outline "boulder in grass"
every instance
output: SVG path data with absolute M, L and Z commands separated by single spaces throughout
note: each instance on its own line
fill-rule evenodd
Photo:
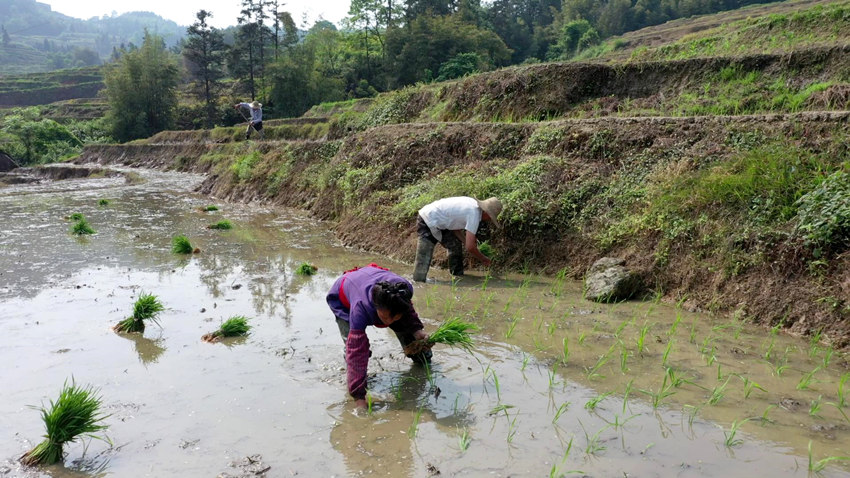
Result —
M 629 299 L 641 289 L 640 279 L 633 273 L 625 268 L 625 260 L 617 258 L 605 257 L 596 261 L 587 272 L 584 286 L 586 299 L 598 302 L 615 302 Z

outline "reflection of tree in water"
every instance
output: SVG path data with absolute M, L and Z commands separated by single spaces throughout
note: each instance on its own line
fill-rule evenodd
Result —
M 161 345 L 164 341 L 160 338 L 154 340 L 146 338 L 140 334 L 134 333 L 128 334 L 117 334 L 118 336 L 131 341 L 134 342 L 136 352 L 141 362 L 146 366 L 153 363 L 156 363 L 161 355 L 166 351 L 166 348 Z
M 435 398 L 436 386 L 451 389 L 456 389 L 453 383 L 447 383 L 444 378 L 435 379 L 435 383 L 430 382 L 426 367 L 412 365 L 409 370 L 398 374 L 382 373 L 374 389 L 393 397 L 389 402 L 376 401 L 373 405 L 373 415 L 369 417 L 365 411 L 355 411 L 353 401 L 349 400 L 342 406 L 336 405 L 337 424 L 331 429 L 330 440 L 334 448 L 342 454 L 349 475 L 367 474 L 371 471 L 392 476 L 412 477 L 417 474 L 412 458 L 416 438 L 399 432 L 409 430 L 419 412 L 418 425 L 432 422 L 448 436 L 454 434 L 456 429 L 470 426 L 473 418 L 466 409 L 452 409 L 452 413 L 446 413 L 438 403 L 453 400 L 448 397 Z

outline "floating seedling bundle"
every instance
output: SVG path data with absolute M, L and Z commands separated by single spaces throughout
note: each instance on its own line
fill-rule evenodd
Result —
M 164 307 L 157 297 L 151 294 L 146 294 L 142 293 L 134 304 L 133 312 L 132 316 L 120 322 L 113 327 L 113 330 L 120 333 L 131 333 L 136 332 L 143 333 L 145 329 L 145 321 L 148 320 L 158 324 L 157 318 L 158 314 L 164 310 Z
M 86 435 L 94 438 L 105 439 L 94 434 L 108 428 L 100 423 L 107 417 L 100 413 L 101 400 L 96 390 L 91 387 L 79 387 L 72 380 L 71 384 L 65 383 L 59 397 L 55 402 L 51 400 L 49 408 L 41 407 L 41 413 L 46 429 L 45 440 L 20 458 L 20 462 L 26 466 L 47 465 L 53 464 L 63 459 L 63 444 L 75 441 L 79 438 Z
M 184 235 L 179 235 L 172 238 L 172 252 L 180 254 L 189 254 L 201 252 L 199 248 L 193 248 L 188 238 Z
M 307 262 L 302 262 L 296 270 L 297 275 L 303 275 L 310 276 L 316 273 L 318 269 L 317 267 Z
M 207 226 L 208 229 L 221 230 L 229 230 L 233 228 L 232 223 L 228 220 L 222 220 Z
M 202 341 L 213 343 L 218 341 L 225 337 L 237 337 L 247 335 L 251 327 L 248 323 L 248 318 L 241 316 L 233 316 L 221 324 L 220 328 L 214 332 L 206 334 L 202 336 Z
M 414 341 L 405 348 L 405 355 L 415 355 L 420 353 L 438 343 L 444 344 L 453 347 L 460 347 L 470 352 L 474 347 L 474 343 L 471 336 L 480 329 L 477 325 L 464 321 L 459 317 L 453 317 L 443 322 L 427 339 Z
M 71 226 L 70 233 L 77 235 L 89 235 L 97 233 L 90 225 L 82 213 L 73 213 L 67 218 L 75 222 L 75 224 Z

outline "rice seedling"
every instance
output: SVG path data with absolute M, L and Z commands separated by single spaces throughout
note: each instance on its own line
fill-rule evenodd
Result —
M 551 470 L 550 468 L 549 478 L 560 478 L 568 474 L 584 474 L 584 472 L 579 470 L 560 471 L 560 467 L 565 463 L 570 454 L 573 443 L 574 438 L 571 437 L 570 441 L 568 443 L 565 451 L 560 463 L 553 463 Z
M 49 407 L 41 407 L 40 411 L 46 429 L 45 440 L 20 457 L 20 462 L 26 466 L 49 465 L 62 461 L 64 444 L 72 442 L 86 436 L 107 441 L 107 439 L 95 434 L 105 430 L 109 427 L 101 423 L 107 416 L 100 413 L 101 401 L 97 390 L 89 386 L 85 387 L 77 386 L 72 378 L 70 385 L 66 380 L 58 398 L 55 402 L 51 400 Z
M 468 428 L 464 427 L 462 431 L 459 430 L 458 444 L 460 449 L 463 453 L 465 451 L 469 448 L 471 441 L 471 437 L 470 437 Z
M 233 228 L 233 227 L 232 223 L 228 220 L 222 220 L 207 226 L 208 229 L 217 230 L 229 230 Z
M 610 425 L 606 425 L 596 432 L 593 436 L 589 436 L 583 425 L 579 422 L 582 426 L 585 436 L 587 444 L 585 451 L 586 455 L 595 455 L 599 453 L 604 452 L 607 448 L 600 440 L 600 434 L 610 427 Z
M 602 366 L 606 364 L 609 359 L 609 353 L 606 352 L 605 354 L 601 355 L 595 364 L 591 367 L 585 369 L 586 378 L 590 380 L 595 379 L 601 379 L 606 377 L 598 372 Z
M 480 329 L 477 325 L 464 321 L 459 317 L 453 317 L 444 321 L 428 338 L 427 342 L 432 345 L 438 343 L 444 344 L 453 347 L 457 346 L 471 353 L 474 345 L 471 335 Z
M 745 399 L 749 398 L 750 394 L 752 393 L 753 389 L 757 389 L 763 392 L 767 393 L 767 390 L 755 382 L 751 380 L 747 377 L 741 377 L 743 381 L 744 385 L 744 397 Z
M 730 377 L 727 377 L 723 383 L 716 386 L 712 390 L 710 396 L 706 402 L 711 405 L 715 405 L 721 401 L 725 395 L 725 390 L 728 384 Z
M 108 199 L 101 199 L 98 201 L 98 205 L 101 206 L 108 206 L 110 202 Z
M 671 367 L 667 367 L 665 371 L 668 380 L 672 387 L 676 388 L 680 388 L 682 385 L 687 384 L 693 385 L 704 389 L 705 388 L 692 381 L 678 375 L 675 369 Z
M 547 331 L 550 336 L 554 335 L 554 333 L 557 327 L 557 324 L 555 320 L 552 320 L 549 324 L 547 328 Z
M 834 348 L 830 347 L 826 349 L 826 350 L 823 357 L 822 358 L 822 368 L 828 368 L 832 357 L 834 353 Z
M 419 407 L 414 415 L 413 420 L 407 431 L 408 437 L 412 439 L 416 437 L 418 433 L 418 429 L 423 409 L 422 407 Z
M 692 322 L 691 327 L 689 333 L 689 343 L 694 344 L 696 343 L 696 320 L 695 318 Z
M 296 269 L 296 274 L 304 276 L 312 276 L 317 272 L 318 268 L 315 266 L 307 262 L 302 262 Z
M 819 350 L 819 344 L 823 334 L 823 329 L 819 329 L 810 337 L 809 344 L 809 349 L 808 353 L 809 357 L 814 357 L 818 354 Z
M 803 375 L 798 383 L 796 387 L 797 390 L 808 390 L 813 383 L 817 381 L 812 377 L 821 369 L 819 364 L 815 369 Z
M 849 372 L 842 375 L 839 381 L 838 386 L 837 394 L 838 400 L 837 404 L 839 408 L 843 408 L 847 406 L 846 392 L 845 387 L 846 383 L 850 380 L 850 372 Z
M 583 345 L 587 337 L 585 332 L 583 330 L 579 335 L 577 339 L 579 345 Z
M 766 407 L 761 416 L 759 419 L 762 425 L 763 426 L 768 423 L 774 423 L 774 420 L 770 419 L 768 416 L 771 410 L 777 407 L 776 406 L 775 404 L 771 404 Z
M 677 310 L 675 319 L 667 333 L 667 337 L 671 337 L 675 335 L 678 327 L 682 319 L 681 311 Z
M 728 433 L 724 428 L 723 432 L 725 437 L 724 443 L 726 447 L 731 448 L 742 444 L 744 439 L 736 438 L 736 435 L 740 426 L 749 421 L 751 418 L 747 418 L 740 421 L 734 420 Z
M 500 387 L 498 377 L 494 369 L 492 372 L 493 381 L 497 397 L 497 403 L 501 403 Z
M 778 364 L 774 366 L 773 364 L 768 364 L 771 365 L 771 371 L 774 376 L 781 376 L 784 371 L 788 369 L 788 365 L 785 363 L 781 363 L 783 364 Z
M 570 354 L 569 344 L 568 337 L 564 337 L 562 341 L 562 347 L 561 362 L 565 365 L 568 363 Z
M 72 213 L 69 217 L 68 215 L 68 219 L 74 221 L 78 221 L 84 219 L 84 215 L 81 213 Z
M 764 360 L 769 361 L 772 357 L 775 344 L 775 338 L 771 338 L 770 342 L 765 351 L 763 355 Z
M 512 405 L 503 404 L 499 404 L 487 413 L 488 416 L 494 416 L 499 414 L 503 412 L 508 419 L 509 417 L 507 411 L 516 407 Z
M 495 255 L 495 251 L 489 241 L 483 241 L 478 244 L 478 248 L 481 253 L 488 258 L 492 259 Z
M 513 335 L 519 319 L 518 318 L 514 318 L 509 325 L 508 328 L 505 333 L 505 337 L 506 339 L 510 339 Z
M 79 236 L 84 235 L 91 235 L 96 233 L 96 232 L 84 217 L 76 221 L 76 222 L 71 228 L 71 233 Z
M 676 340 L 671 338 L 668 342 L 664 353 L 662 357 L 662 366 L 666 367 L 669 356 L 673 349 L 674 344 Z
M 249 319 L 243 316 L 232 316 L 229 319 L 222 323 L 219 329 L 211 333 L 206 334 L 202 336 L 202 340 L 208 342 L 216 342 L 225 337 L 235 337 L 247 335 L 251 327 L 248 323 Z
M 482 283 L 481 288 L 482 292 L 486 290 L 490 280 L 492 276 L 491 272 L 489 267 L 485 272 Z
M 821 473 L 831 461 L 850 461 L 850 456 L 832 456 L 815 462 L 813 459 L 812 447 L 812 443 L 810 439 L 808 446 L 808 471 L 811 473 Z
M 631 321 L 630 319 L 624 319 L 618 326 L 614 333 L 615 338 L 619 339 L 621 334 L 626 327 L 628 326 Z
M 159 325 L 157 318 L 160 312 L 165 310 L 163 305 L 156 296 L 142 292 L 134 303 L 132 315 L 126 319 L 123 320 L 114 326 L 113 330 L 120 333 L 135 333 L 133 332 L 143 333 L 145 329 L 145 321 L 149 320 Z
M 193 253 L 194 249 L 191 244 L 188 238 L 184 235 L 179 235 L 172 238 L 172 252 L 179 254 L 189 254 Z
M 627 374 L 630 370 L 627 365 L 628 359 L 630 353 L 628 349 L 621 343 L 620 358 L 620 368 L 623 375 Z
M 567 401 L 563 403 L 562 403 L 555 412 L 554 419 L 553 417 L 552 423 L 554 424 L 557 422 L 564 412 L 566 412 L 569 407 L 571 404 L 571 402 Z
M 597 408 L 601 401 L 608 397 L 613 392 L 606 392 L 592 398 L 585 403 L 584 408 L 592 412 Z
M 686 411 L 688 416 L 688 423 L 689 427 L 693 428 L 693 423 L 697 415 L 702 408 L 701 406 L 695 406 L 687 404 L 683 406 L 683 411 Z
M 560 297 L 563 292 L 563 287 L 566 282 L 568 274 L 568 268 L 563 268 L 559 270 L 555 277 L 555 280 L 552 285 L 550 290 L 555 297 Z
M 628 400 L 631 393 L 634 379 L 631 379 L 626 385 L 623 398 L 623 403 L 622 412 L 625 413 L 627 408 Z
M 817 399 L 812 400 L 810 405 L 809 416 L 815 418 L 819 418 L 821 413 L 822 405 L 822 395 L 819 395 Z
M 519 415 L 519 411 L 517 411 L 512 420 L 509 420 L 509 424 L 506 441 L 511 444 L 518 430 L 517 425 L 517 420 Z M 507 416 L 507 411 L 506 414 Z
M 665 375 L 658 393 L 653 390 L 640 389 L 639 391 L 649 396 L 653 409 L 659 408 L 663 404 L 663 400 L 677 393 L 673 389 L 673 384 L 669 383 L 667 373 Z
M 550 391 L 554 389 L 555 385 L 559 383 L 557 379 L 557 363 L 555 363 L 552 369 L 548 370 L 548 388 Z
M 649 331 L 650 327 L 645 321 L 639 332 L 636 342 L 637 351 L 639 355 L 643 356 L 643 354 L 646 349 L 646 338 Z
M 215 205 L 208 205 L 204 207 L 201 207 L 201 210 L 207 212 L 217 211 L 220 209 Z
M 713 343 L 714 338 L 709 335 L 703 342 L 700 352 L 702 356 L 706 363 L 706 366 L 710 366 L 717 361 L 716 352 L 716 347 Z
M 523 358 L 521 368 L 521 372 L 524 372 L 527 367 L 528 364 L 530 359 L 530 356 L 524 352 L 523 353 Z

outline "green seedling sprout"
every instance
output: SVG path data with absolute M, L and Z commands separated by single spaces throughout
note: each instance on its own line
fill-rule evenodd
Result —
M 296 270 L 296 274 L 304 276 L 312 276 L 317 272 L 318 268 L 315 266 L 307 262 L 302 262 Z
M 232 223 L 228 220 L 222 220 L 207 226 L 208 229 L 219 230 L 229 230 L 233 228 L 233 227 Z
M 366 398 L 367 408 L 367 413 L 370 417 L 373 413 L 373 410 L 374 400 L 371 394 L 372 393 L 367 392 Z
M 834 349 L 832 347 L 828 347 L 830 348 L 827 348 L 822 359 L 822 368 L 828 368 L 832 357 L 834 353 Z
M 555 414 L 552 421 L 553 424 L 557 423 L 557 422 L 564 412 L 566 412 L 569 407 L 571 403 L 572 402 L 566 401 L 559 406 L 555 412 Z
M 734 421 L 728 433 L 724 428 L 723 432 L 725 437 L 724 443 L 726 447 L 731 448 L 743 444 L 743 439 L 736 438 L 739 427 L 751 419 L 749 418 L 738 421 Z
M 506 332 L 505 333 L 505 337 L 506 339 L 510 339 L 512 337 L 519 320 L 518 318 L 514 318 L 511 322 Z
M 669 356 L 673 349 L 673 347 L 675 343 L 675 339 L 671 338 L 668 342 L 664 353 L 662 357 L 662 366 L 666 367 Z
M 630 352 L 621 342 L 620 359 L 620 363 L 621 373 L 625 375 L 630 371 L 627 365 L 628 360 Z
M 419 407 L 414 415 L 413 421 L 408 429 L 407 433 L 409 438 L 415 438 L 418 433 L 418 429 L 423 409 L 422 407 Z
M 471 441 L 471 437 L 470 437 L 468 428 L 464 427 L 462 431 L 459 430 L 458 444 L 460 449 L 463 453 L 465 451 L 469 448 Z
M 812 443 L 810 439 L 808 446 L 808 471 L 811 473 L 821 473 L 830 462 L 835 461 L 846 461 L 850 460 L 850 456 L 833 456 L 820 460 L 816 462 L 813 460 L 812 447 Z
M 581 346 L 582 344 L 583 346 L 587 336 L 585 332 L 583 330 L 579 335 L 577 340 L 580 346 Z
M 119 333 L 143 333 L 145 329 L 145 321 L 151 321 L 159 325 L 157 318 L 160 312 L 165 310 L 163 305 L 155 295 L 142 293 L 134 303 L 133 312 L 131 316 L 123 320 L 114 326 L 113 330 Z
M 646 349 L 646 338 L 648 333 L 651 326 L 644 322 L 644 324 L 639 331 L 638 337 L 636 341 L 637 352 L 641 357 L 643 354 Z
M 587 455 L 595 455 L 604 451 L 608 448 L 600 442 L 600 437 L 601 433 L 611 426 L 610 425 L 606 425 L 596 432 L 593 436 L 589 436 L 583 425 L 579 422 L 584 432 L 586 438 L 587 444 L 585 451 Z
M 96 232 L 84 217 L 78 220 L 71 228 L 71 233 L 79 236 L 86 235 L 91 235 L 96 233 Z
M 808 353 L 810 357 L 815 357 L 820 350 L 819 346 L 818 346 L 823 335 L 823 329 L 818 329 L 811 337 L 809 343 L 810 345 Z
M 512 420 L 509 420 L 509 425 L 506 439 L 508 443 L 512 443 L 513 440 L 516 434 L 518 429 L 516 423 L 519 415 L 519 411 L 518 409 Z M 506 414 L 507 416 L 507 411 Z
M 811 385 L 815 382 L 814 378 L 814 374 L 818 372 L 821 368 L 819 364 L 815 369 L 803 375 L 798 383 L 796 387 L 797 390 L 808 390 Z
M 723 383 L 716 386 L 714 388 L 711 392 L 711 394 L 707 402 L 710 405 L 716 405 L 725 395 L 725 389 L 728 384 L 730 377 L 727 377 Z
M 760 419 L 762 426 L 769 423 L 774 423 L 774 420 L 770 419 L 768 416 L 771 410 L 777 407 L 776 406 L 775 404 L 771 404 L 766 407 L 761 416 Z
M 846 392 L 845 387 L 846 383 L 850 380 L 850 372 L 849 372 L 842 375 L 839 381 L 837 394 L 838 400 L 837 404 L 839 408 L 843 408 L 847 406 Z
M 822 395 L 819 395 L 817 399 L 812 400 L 810 406 L 809 415 L 814 418 L 819 418 L 822 407 Z
M 97 390 L 90 386 L 86 387 L 77 386 L 72 378 L 70 385 L 66 381 L 58 398 L 55 402 L 51 400 L 49 407 L 40 408 L 46 430 L 45 439 L 21 457 L 20 462 L 26 466 L 49 465 L 59 462 L 63 457 L 63 447 L 65 443 L 73 442 L 85 436 L 108 441 L 107 439 L 95 434 L 109 428 L 101 423 L 107 416 L 100 413 L 101 401 Z
M 207 342 L 216 342 L 225 337 L 236 337 L 249 335 L 248 334 L 251 327 L 248 323 L 249 319 L 243 316 L 233 316 L 221 324 L 220 328 L 214 332 L 206 334 L 201 339 Z
M 741 377 L 744 383 L 744 399 L 748 399 L 753 389 L 757 389 L 763 392 L 767 393 L 767 390 L 755 382 L 751 380 L 747 377 Z
M 611 392 L 605 392 L 589 400 L 585 403 L 584 408 L 591 412 L 595 410 L 601 402 L 610 395 L 613 393 Z
M 172 252 L 179 254 L 192 254 L 195 250 L 192 246 L 188 238 L 184 235 L 179 235 L 172 238 Z
M 625 413 L 627 408 L 628 400 L 631 393 L 634 379 L 631 379 L 626 385 L 623 398 L 623 402 L 622 413 Z
M 660 407 L 665 399 L 675 394 L 674 388 L 672 383 L 669 383 L 667 374 L 666 372 L 658 393 L 653 390 L 640 389 L 639 391 L 649 396 L 654 410 Z
M 568 337 L 564 337 L 562 340 L 562 348 L 561 361 L 565 366 L 568 363 L 570 354 L 569 343 Z

